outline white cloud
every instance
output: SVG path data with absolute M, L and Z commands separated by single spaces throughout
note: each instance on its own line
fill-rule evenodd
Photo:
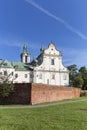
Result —
M 73 32 L 81 38 L 85 40 L 87 40 L 87 36 L 85 35 L 81 32 L 69 24 L 64 20 L 57 16 L 53 14 L 39 5 L 38 4 L 31 0 L 25 0 L 25 1 L 37 9 L 50 17 L 64 25 L 67 29 Z

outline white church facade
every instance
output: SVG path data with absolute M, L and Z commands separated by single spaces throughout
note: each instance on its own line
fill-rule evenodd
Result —
M 41 48 L 40 51 L 40 55 L 32 61 L 30 63 L 30 55 L 28 51 L 28 49 L 26 43 L 23 47 L 23 53 L 21 53 L 21 62 L 10 62 L 6 60 L 0 60 L 0 75 L 3 77 L 8 77 L 9 82 L 18 83 L 38 83 L 54 85 L 64 86 L 68 86 L 69 84 L 69 72 L 67 68 L 65 67 L 64 66 L 62 62 L 62 56 L 60 51 L 56 49 L 55 45 L 52 43 L 50 43 L 47 49 Z

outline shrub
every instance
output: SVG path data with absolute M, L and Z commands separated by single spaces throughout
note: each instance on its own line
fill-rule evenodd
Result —
M 4 84 L 0 84 L 0 96 L 3 97 L 8 97 L 13 91 L 14 93 L 14 84 L 12 83 L 10 84 L 6 83 L 2 83 Z

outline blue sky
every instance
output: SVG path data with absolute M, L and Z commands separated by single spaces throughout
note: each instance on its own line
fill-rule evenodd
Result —
M 20 54 L 22 51 L 22 47 L 24 43 L 27 43 L 29 48 L 29 52 L 31 53 L 31 57 L 35 57 L 39 54 L 41 45 L 43 45 L 46 49 L 51 41 L 55 43 L 56 47 L 62 52 L 63 58 L 63 62 L 65 66 L 73 64 L 75 64 L 79 67 L 82 66 L 86 66 L 87 68 L 87 0 L 0 0 L 0 58 L 2 59 L 6 59 L 12 61 L 20 61 Z

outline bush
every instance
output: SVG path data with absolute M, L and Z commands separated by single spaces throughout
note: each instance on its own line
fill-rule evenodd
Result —
M 13 91 L 14 93 L 14 84 L 12 82 L 11 84 L 3 83 L 4 84 L 0 84 L 0 96 L 3 97 L 8 97 Z

